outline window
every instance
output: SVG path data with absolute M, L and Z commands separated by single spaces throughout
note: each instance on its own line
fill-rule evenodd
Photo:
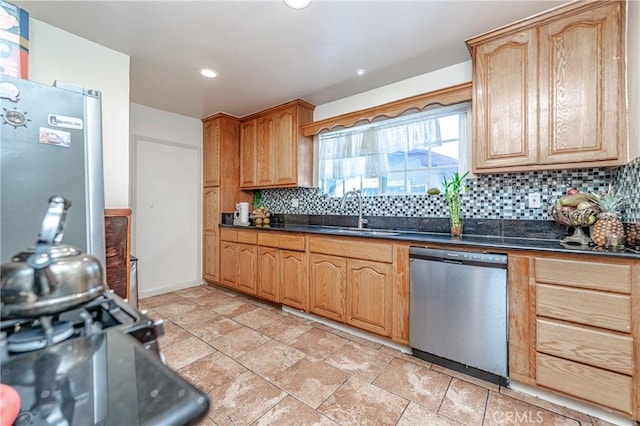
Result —
M 440 106 L 418 113 L 347 129 L 328 132 L 319 135 L 318 158 L 318 179 L 323 192 L 331 196 L 342 196 L 347 190 L 360 189 L 363 195 L 425 194 L 428 188 L 440 187 L 444 176 L 449 177 L 459 170 L 467 136 L 467 116 L 471 105 L 467 102 L 450 106 Z

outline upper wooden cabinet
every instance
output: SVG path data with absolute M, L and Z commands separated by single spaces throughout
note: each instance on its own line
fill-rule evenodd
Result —
M 473 169 L 476 173 L 614 166 L 627 163 L 624 42 L 625 16 L 625 2 L 610 1 L 606 2 L 575 2 L 483 35 L 467 40 L 473 59 L 473 122 L 474 158 Z
M 239 182 L 240 170 L 240 120 L 235 117 L 220 113 L 203 119 L 203 184 L 205 188 L 212 187 L 220 187 L 220 212 L 234 212 L 236 202 L 251 200 L 251 194 L 240 190 Z
M 312 185 L 313 155 L 312 139 L 302 135 L 301 126 L 312 122 L 314 106 L 301 100 L 296 100 L 244 118 L 242 123 L 241 142 L 240 187 L 244 189 L 279 187 L 293 187 L 297 186 L 308 187 Z
M 240 187 L 248 187 L 255 186 L 256 182 L 256 175 L 257 159 L 256 161 L 257 149 L 256 145 L 257 141 L 257 125 L 256 120 L 249 120 L 242 123 L 240 131 L 241 145 L 241 150 L 240 155 L 241 159 L 240 166 Z

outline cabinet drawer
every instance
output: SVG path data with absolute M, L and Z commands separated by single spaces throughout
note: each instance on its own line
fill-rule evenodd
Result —
M 631 413 L 632 387 L 632 378 L 628 376 L 542 354 L 538 353 L 536 357 L 536 384 L 552 389 L 627 413 Z
M 623 336 L 618 334 L 546 320 L 537 319 L 537 351 L 552 355 L 629 375 L 633 374 L 633 339 L 629 336 Z
M 262 232 L 258 234 L 258 245 L 262 246 L 279 248 L 288 250 L 299 251 L 305 251 L 305 235 L 293 235 L 280 233 Z
M 594 262 L 586 262 L 556 259 L 535 258 L 535 280 L 539 283 L 548 283 L 599 290 L 616 292 L 629 294 L 631 289 L 631 265 L 610 264 Z
M 250 244 L 257 244 L 257 232 L 255 231 L 237 231 L 237 242 L 241 243 Z
M 227 241 L 236 242 L 238 241 L 237 236 L 238 236 L 238 232 L 234 229 L 222 228 L 220 232 L 220 239 L 223 241 Z
M 393 259 L 393 247 L 391 244 L 363 242 L 362 240 L 355 241 L 352 239 L 349 240 L 336 238 L 309 238 L 309 252 L 326 254 L 388 263 L 392 263 Z
M 631 329 L 630 322 L 630 297 L 624 295 L 605 293 L 597 291 L 576 289 L 550 285 L 538 284 L 536 288 L 536 315 L 549 317 L 592 326 L 604 328 L 628 333 Z

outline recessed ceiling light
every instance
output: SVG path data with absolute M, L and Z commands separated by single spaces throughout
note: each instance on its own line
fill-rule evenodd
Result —
M 210 78 L 214 78 L 218 75 L 217 74 L 214 70 L 208 69 L 201 69 L 200 72 L 204 77 Z
M 358 76 L 362 76 L 366 74 L 367 72 L 367 70 L 365 69 L 358 69 L 357 68 L 356 73 Z
M 307 7 L 310 3 L 310 0 L 284 0 L 285 4 L 291 8 L 296 9 L 303 9 Z

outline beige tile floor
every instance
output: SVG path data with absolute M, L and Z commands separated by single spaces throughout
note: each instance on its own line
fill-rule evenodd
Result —
M 396 350 L 288 313 L 258 300 L 216 287 L 200 286 L 140 300 L 140 308 L 148 310 L 151 317 L 164 319 L 166 335 L 159 340 L 167 364 L 210 395 L 211 407 L 202 425 L 491 425 L 499 424 L 602 425 L 607 423 L 582 413 L 425 362 Z

